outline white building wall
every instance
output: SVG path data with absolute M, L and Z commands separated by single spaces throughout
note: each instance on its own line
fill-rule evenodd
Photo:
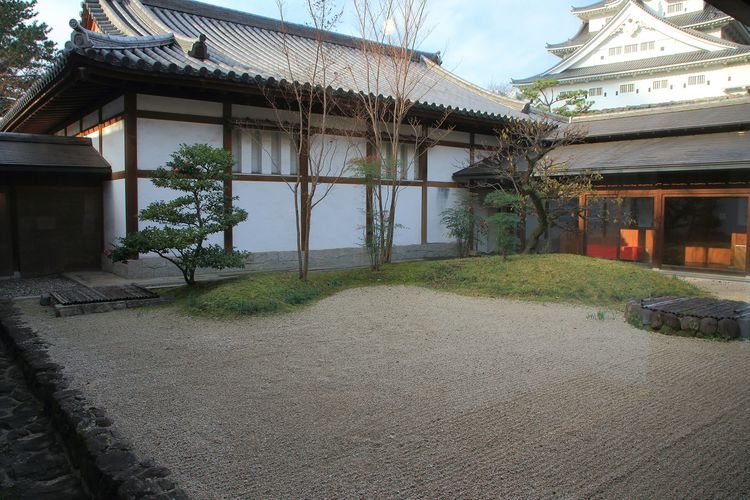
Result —
M 91 139 L 92 145 L 101 155 L 100 146 L 100 136 L 101 132 L 98 130 L 95 131 L 90 133 L 85 136 L 86 137 L 90 139 Z
M 442 243 L 454 241 L 447 235 L 445 227 L 441 221 L 443 211 L 454 206 L 459 200 L 460 194 L 466 191 L 461 188 L 452 188 L 433 187 L 428 188 L 427 201 L 427 235 L 428 243 Z
M 106 181 L 102 183 L 103 199 L 103 235 L 105 248 L 111 248 L 119 242 L 119 238 L 124 237 L 126 233 L 125 208 L 125 179 Z
M 435 146 L 428 150 L 428 181 L 453 182 L 452 176 L 456 171 L 469 166 L 470 154 L 469 149 L 457 148 L 445 146 Z
M 321 176 L 344 177 L 358 177 L 357 169 L 351 163 L 366 156 L 367 144 L 365 138 L 324 135 L 318 135 L 313 138 L 310 147 L 310 173 L 312 174 L 316 164 Z
M 124 121 L 119 121 L 102 129 L 102 148 L 101 155 L 110 163 L 113 172 L 123 171 L 125 168 L 125 142 Z
M 234 205 L 248 211 L 248 219 L 234 228 L 233 236 L 234 246 L 240 250 L 255 252 L 296 250 L 296 234 L 293 196 L 288 186 L 280 182 L 233 181 L 233 194 L 239 198 Z
M 402 227 L 395 228 L 394 235 L 394 245 L 409 245 L 421 243 L 421 215 L 422 211 L 421 207 L 422 203 L 421 187 L 401 187 L 397 195 L 396 224 Z
M 181 144 L 191 145 L 197 143 L 204 143 L 219 148 L 223 146 L 223 127 L 219 125 L 138 118 L 138 169 L 143 170 L 154 170 L 165 165 L 171 158 L 171 154 L 177 151 Z
M 713 97 L 719 97 L 727 95 L 727 89 L 750 86 L 750 64 L 706 70 L 697 69 L 689 72 L 653 74 L 636 78 L 623 78 L 606 81 L 561 85 L 556 88 L 556 93 L 568 90 L 602 88 L 602 95 L 589 97 L 594 103 L 591 110 L 596 110 L 650 104 L 674 102 Z M 654 81 L 667 80 L 667 88 L 654 89 Z M 690 85 L 690 77 L 702 77 L 706 82 Z M 633 92 L 621 92 L 621 85 L 633 84 Z
M 106 121 L 107 120 L 116 116 L 124 112 L 124 98 L 125 97 L 121 96 L 116 99 L 102 106 L 102 119 Z
M 365 227 L 365 187 L 361 185 L 337 184 L 332 187 L 328 194 L 313 210 L 310 239 L 310 250 L 318 250 L 340 248 L 350 248 L 362 246 L 364 242 Z M 318 192 L 322 194 L 327 185 L 318 185 Z M 294 225 L 290 228 L 294 231 Z

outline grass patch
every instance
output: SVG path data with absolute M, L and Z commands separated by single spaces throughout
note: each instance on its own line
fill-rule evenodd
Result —
M 474 296 L 501 297 L 538 301 L 575 303 L 608 308 L 622 308 L 629 299 L 666 295 L 704 296 L 708 294 L 687 283 L 632 264 L 573 255 L 551 254 L 512 256 L 506 261 L 499 257 L 490 257 L 391 264 L 378 273 L 364 269 L 311 272 L 308 282 L 300 282 L 294 273 L 255 273 L 231 280 L 180 288 L 174 292 L 190 313 L 219 317 L 228 317 L 285 312 L 314 302 L 348 288 L 383 285 L 410 285 Z

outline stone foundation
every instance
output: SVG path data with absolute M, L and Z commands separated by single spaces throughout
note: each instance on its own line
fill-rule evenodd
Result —
M 159 257 L 143 257 L 136 260 L 114 263 L 107 257 L 102 258 L 102 269 L 129 279 L 148 279 L 181 276 L 180 272 L 173 264 Z M 259 252 L 251 254 L 244 269 L 227 269 L 219 271 L 211 269 L 199 270 L 197 274 L 228 275 L 258 271 L 286 271 L 297 270 L 297 251 L 281 251 L 279 252 Z M 359 247 L 311 251 L 310 257 L 310 268 L 315 270 L 356 268 L 369 266 L 369 259 L 364 248 Z M 393 262 L 400 262 L 457 257 L 457 246 L 453 243 L 432 243 L 434 244 L 396 246 L 393 250 Z
M 668 330 L 685 336 L 708 337 L 718 337 L 726 339 L 750 339 L 750 304 L 737 301 L 680 297 L 659 297 L 629 301 L 626 306 L 625 315 L 626 321 L 634 325 L 652 330 Z

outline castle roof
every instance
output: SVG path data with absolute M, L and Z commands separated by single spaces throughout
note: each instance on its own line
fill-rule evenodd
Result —
M 649 73 L 666 69 L 675 70 L 686 70 L 695 65 L 730 64 L 748 61 L 749 46 L 710 35 L 693 28 L 710 26 L 714 23 L 734 23 L 733 19 L 714 7 L 709 6 L 700 11 L 664 18 L 659 17 L 636 0 L 629 0 L 621 2 L 597 2 L 598 7 L 617 5 L 619 10 L 600 31 L 588 32 L 588 22 L 584 22 L 578 33 L 570 40 L 557 44 L 548 45 L 548 50 L 559 55 L 568 55 L 565 59 L 543 73 L 522 79 L 514 79 L 512 83 L 524 85 L 539 79 L 554 79 L 564 82 L 576 81 L 580 82 Z M 601 64 L 582 65 L 583 60 L 623 28 L 627 22 L 657 30 L 696 48 L 682 53 Z

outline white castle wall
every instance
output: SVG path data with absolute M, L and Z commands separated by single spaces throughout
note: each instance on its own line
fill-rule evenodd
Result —
M 727 96 L 727 89 L 740 88 L 750 86 L 750 64 L 730 66 L 710 70 L 702 69 L 686 72 L 665 72 L 634 78 L 622 78 L 605 81 L 561 85 L 555 88 L 556 93 L 568 90 L 602 88 L 602 95 L 589 97 L 594 103 L 591 109 L 596 110 L 650 104 L 674 102 L 705 98 Z M 634 84 L 634 92 L 621 93 L 620 85 Z M 705 78 L 705 83 L 690 85 L 690 76 Z M 667 80 L 667 88 L 654 89 L 654 81 Z M 747 90 L 739 90 L 742 94 Z
M 118 243 L 119 238 L 124 237 L 126 233 L 125 218 L 125 179 L 107 181 L 103 182 L 103 226 L 104 248 L 110 248 Z

